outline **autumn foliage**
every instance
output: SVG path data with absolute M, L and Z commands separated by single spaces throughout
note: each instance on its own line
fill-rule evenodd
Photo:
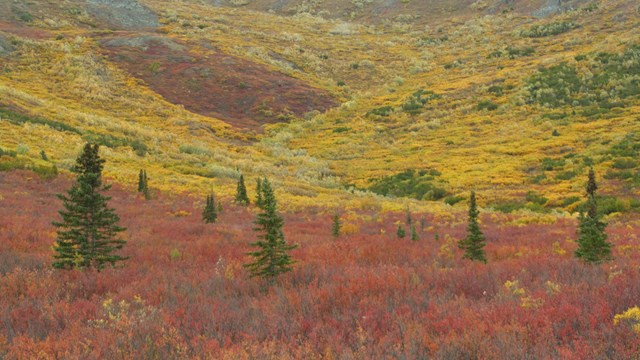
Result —
M 640 243 L 636 219 L 613 220 L 607 229 L 615 260 L 602 265 L 587 265 L 572 257 L 577 221 L 560 217 L 556 222 L 524 221 L 523 215 L 483 213 L 480 218 L 486 239 L 487 265 L 463 260 L 456 241 L 465 236 L 466 214 L 462 212 L 448 215 L 414 214 L 429 225 L 418 230 L 422 241 L 396 238 L 396 222 L 404 219 L 404 213 L 362 213 L 342 215 L 351 229 L 335 239 L 331 234 L 331 215 L 311 211 L 285 215 L 285 236 L 301 245 L 291 253 L 297 261 L 293 271 L 282 276 L 280 284 L 265 292 L 243 267 L 254 236 L 255 209 L 227 203 L 215 227 L 201 222 L 202 197 L 188 194 L 162 194 L 148 202 L 134 190 L 115 186 L 108 193 L 127 230 L 122 255 L 132 258 L 123 268 L 94 271 L 59 271 L 51 268 L 52 245 L 56 235 L 49 223 L 61 205 L 54 195 L 69 187 L 71 179 L 62 176 L 48 182 L 23 171 L 0 173 L 0 357 L 8 359 L 48 358 L 216 358 L 349 358 L 608 359 L 630 358 L 639 351 L 640 339 L 624 313 L 638 305 L 640 289 Z

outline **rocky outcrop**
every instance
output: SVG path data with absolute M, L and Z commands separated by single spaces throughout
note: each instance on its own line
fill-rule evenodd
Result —
M 159 26 L 158 18 L 155 13 L 135 0 L 87 0 L 87 11 L 94 17 L 101 22 L 105 23 L 109 27 L 117 29 L 132 30 L 140 30 L 153 29 Z

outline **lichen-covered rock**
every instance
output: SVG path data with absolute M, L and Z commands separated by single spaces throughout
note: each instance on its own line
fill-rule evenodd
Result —
M 87 0 L 87 10 L 95 18 L 113 28 L 129 30 L 142 30 L 155 28 L 159 26 L 158 17 L 153 11 L 142 5 L 136 0 Z

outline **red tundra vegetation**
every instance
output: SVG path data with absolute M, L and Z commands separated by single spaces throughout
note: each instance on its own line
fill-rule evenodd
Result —
M 464 212 L 444 218 L 430 214 L 415 214 L 420 241 L 395 237 L 396 221 L 404 219 L 404 214 L 359 214 L 360 221 L 349 225 L 360 230 L 336 239 L 331 236 L 331 214 L 311 210 L 303 214 L 285 214 L 287 241 L 301 245 L 291 255 L 298 261 L 293 272 L 284 275 L 278 285 L 270 288 L 249 277 L 243 266 L 253 235 L 254 210 L 226 203 L 218 223 L 206 225 L 200 220 L 203 199 L 186 194 L 159 194 L 149 202 L 131 190 L 116 186 L 108 193 L 127 228 L 124 255 L 131 257 L 122 267 L 99 272 L 54 270 L 51 266 L 54 229 L 50 224 L 56 217 L 61 202 L 54 196 L 69 187 L 69 179 L 62 176 L 48 181 L 26 172 L 0 172 L 0 359 L 73 359 L 77 358 L 166 359 L 188 358 L 213 359 L 283 358 L 398 359 L 629 359 L 638 354 L 640 338 L 630 327 L 612 323 L 614 316 L 640 303 L 640 259 L 637 221 L 613 221 L 608 230 L 616 259 L 602 265 L 586 265 L 573 258 L 576 221 L 564 218 L 550 224 L 522 224 L 521 215 L 482 215 L 482 224 L 487 240 L 487 265 L 463 260 L 455 242 L 465 234 Z

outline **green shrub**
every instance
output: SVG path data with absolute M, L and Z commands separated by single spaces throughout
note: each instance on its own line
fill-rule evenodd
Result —
M 544 205 L 548 202 L 547 198 L 533 191 L 529 191 L 526 195 L 526 201 L 535 204 Z
M 479 102 L 476 109 L 481 110 L 495 111 L 498 107 L 498 105 L 489 100 L 484 100 Z
M 463 196 L 451 196 L 446 198 L 445 197 L 444 202 L 447 204 L 452 206 L 456 204 L 465 200 L 467 198 Z
M 558 174 L 557 174 L 555 178 L 558 180 L 569 180 L 575 178 L 577 175 L 578 174 L 574 171 L 566 171 Z
M 617 158 L 612 165 L 613 168 L 618 169 L 631 169 L 637 167 L 637 163 L 634 159 L 628 158 Z
M 369 115 L 374 115 L 386 117 L 387 116 L 393 112 L 393 107 L 389 106 L 383 106 L 381 107 L 375 108 L 371 110 L 366 114 Z
M 569 31 L 580 26 L 572 22 L 568 21 L 561 22 L 555 22 L 543 25 L 535 25 L 525 30 L 521 30 L 521 36 L 526 37 L 535 38 L 551 36 L 560 34 Z
M 45 125 L 50 127 L 55 130 L 60 131 L 65 131 L 78 134 L 82 134 L 81 130 L 69 125 L 59 122 L 36 117 L 32 117 L 20 114 L 7 108 L 0 107 L 0 119 L 10 122 L 17 125 L 21 125 L 27 123 L 37 124 L 41 125 Z
M 369 181 L 373 183 L 368 188 L 369 191 L 385 196 L 404 197 L 414 198 L 420 200 L 439 200 L 447 196 L 447 191 L 440 186 L 436 178 L 441 174 L 436 170 L 424 170 L 417 172 L 415 170 L 409 169 L 395 175 L 388 176 L 378 179 L 373 179 Z
M 190 144 L 183 144 L 179 146 L 179 151 L 182 153 L 196 155 L 211 155 L 211 152 L 207 149 L 202 148 L 196 145 Z
M 506 202 L 504 203 L 498 203 L 491 205 L 492 208 L 497 211 L 504 213 L 510 213 L 517 210 L 523 209 L 526 205 L 521 203 L 515 202 Z
M 541 163 L 542 170 L 548 171 L 552 171 L 558 168 L 562 168 L 565 164 L 566 160 L 564 159 L 543 158 L 542 161 L 542 165 Z

